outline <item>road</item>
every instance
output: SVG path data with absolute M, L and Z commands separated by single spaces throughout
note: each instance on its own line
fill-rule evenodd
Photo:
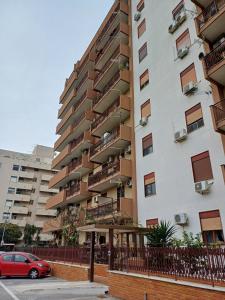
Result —
M 108 296 L 104 293 L 109 289 L 106 286 L 94 283 L 84 282 L 70 282 L 60 279 L 53 277 L 49 277 L 41 279 L 33 280 L 29 279 L 13 278 L 5 279 L 7 278 L 0 278 L 0 299 L 3 300 L 97 300 L 101 299 L 116 300 L 116 299 Z

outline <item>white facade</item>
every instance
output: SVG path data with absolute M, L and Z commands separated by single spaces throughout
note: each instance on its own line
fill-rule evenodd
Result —
M 210 84 L 204 77 L 202 64 L 198 57 L 200 52 L 204 52 L 201 41 L 197 38 L 194 20 L 196 8 L 190 0 L 185 0 L 187 19 L 173 34 L 168 33 L 168 28 L 172 21 L 172 11 L 180 1 L 176 0 L 163 1 L 153 0 L 145 0 L 145 6 L 141 13 L 139 21 L 134 21 L 134 15 L 137 11 L 136 6 L 140 0 L 132 0 L 132 27 L 133 41 L 134 87 L 136 152 L 138 212 L 139 222 L 145 226 L 148 219 L 156 218 L 174 223 L 174 215 L 178 213 L 187 213 L 189 221 L 188 225 L 183 227 L 178 226 L 180 233 L 183 229 L 198 234 L 201 230 L 199 212 L 219 209 L 223 226 L 225 230 L 225 186 L 221 168 L 225 161 L 224 153 L 220 135 L 214 131 L 209 105 L 214 103 L 210 92 Z M 195 190 L 191 161 L 191 157 L 205 151 L 209 151 L 213 174 L 213 184 L 209 194 L 204 195 L 198 194 Z M 174 143 L 174 135 L 175 131 L 186 128 L 185 111 L 201 102 L 203 117 L 205 125 L 189 134 L 186 140 L 181 143 Z M 198 91 L 189 97 L 182 94 L 180 78 L 180 73 L 194 62 L 195 66 L 198 84 Z M 190 33 L 191 43 L 189 54 L 183 59 L 177 59 L 176 50 L 176 39 L 188 28 Z M 156 194 L 149 197 L 144 196 L 144 175 L 155 171 L 156 185 Z M 147 99 L 151 99 L 151 115 L 145 127 L 140 126 L 141 112 L 140 107 Z M 143 158 L 142 151 L 142 138 L 150 133 L 153 137 L 153 152 Z M 148 68 L 149 70 L 149 84 L 140 91 L 139 76 Z M 138 51 L 147 41 L 148 55 L 139 64 Z M 137 30 L 138 26 L 145 17 L 146 23 L 146 32 L 138 39 Z
M 50 196 L 56 194 L 59 190 L 48 189 L 48 182 L 55 172 L 51 170 L 51 165 L 54 155 L 53 148 L 37 145 L 31 154 L 26 154 L 0 149 L 0 222 L 2 223 L 6 221 L 18 225 L 23 229 L 27 223 L 28 224 L 34 225 L 39 228 L 43 228 L 44 222 L 56 214 L 56 210 L 46 210 L 45 207 L 47 200 Z M 47 241 L 51 239 L 52 235 L 40 234 L 40 240 Z M 10 201 L 11 206 L 9 209 L 8 205 Z

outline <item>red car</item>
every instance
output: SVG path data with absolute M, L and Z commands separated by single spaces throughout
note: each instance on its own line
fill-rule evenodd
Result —
M 50 266 L 48 263 L 29 253 L 21 252 L 6 252 L 0 254 L 0 276 L 8 276 L 6 277 L 15 276 L 28 276 L 32 279 L 35 279 L 39 277 L 48 275 L 51 271 Z

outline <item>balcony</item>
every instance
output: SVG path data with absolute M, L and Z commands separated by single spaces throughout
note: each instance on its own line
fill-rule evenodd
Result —
M 96 56 L 95 52 L 93 51 L 88 53 L 86 54 L 88 55 L 83 56 L 80 61 L 77 62 L 76 67 L 78 73 L 78 77 L 77 86 L 78 86 L 84 75 L 85 73 L 86 75 L 87 71 L 90 71 L 94 69 L 94 63 Z
M 11 183 L 11 187 L 12 187 L 23 190 L 27 190 L 31 191 L 33 187 L 33 184 L 31 183 L 25 183 L 21 181 L 22 182 L 18 181 L 20 182 L 13 182 Z
M 24 219 L 11 219 L 10 222 L 11 224 L 18 225 L 20 227 L 25 227 L 26 225 L 26 220 Z
M 107 218 L 111 218 L 114 216 L 125 218 L 132 218 L 133 214 L 132 199 L 126 198 L 123 197 L 117 200 L 113 200 L 113 199 L 109 200 L 109 198 L 105 197 L 100 197 L 100 203 L 95 207 L 87 208 L 86 211 L 86 221 L 89 223 L 98 221 L 103 220 Z
M 123 94 L 128 91 L 129 87 L 130 78 L 130 74 L 128 70 L 121 70 L 115 74 L 99 93 L 94 101 L 94 105 L 93 110 L 96 112 L 103 113 L 107 106 L 111 105 L 118 97 L 118 94 Z
M 77 95 L 78 99 L 84 94 L 87 89 L 91 89 L 93 86 L 93 82 L 95 78 L 95 72 L 93 71 L 88 70 L 81 79 L 78 83 L 76 87 Z
M 45 222 L 43 221 L 36 221 L 35 220 L 34 225 L 39 228 L 43 228 Z
M 59 217 L 53 218 L 45 222 L 43 228 L 43 232 L 47 233 L 48 232 L 52 232 L 57 231 L 62 229 L 62 220 L 61 216 L 57 216 Z
M 49 198 L 48 200 L 45 208 L 47 209 L 56 208 L 62 206 L 64 202 L 66 197 L 66 193 L 65 190 L 60 191 L 58 194 L 57 194 Z
M 62 134 L 68 126 L 74 122 L 78 117 L 86 111 L 91 109 L 93 98 L 94 100 L 96 96 L 96 92 L 90 89 L 89 89 L 87 90 L 86 90 L 76 103 L 70 108 L 64 117 L 57 126 L 56 131 L 57 134 Z
M 116 162 L 109 164 L 100 171 L 90 176 L 89 175 L 88 186 L 89 191 L 102 192 L 118 185 L 118 183 L 127 181 L 128 179 L 132 177 L 132 165 L 131 161 L 123 158 Z
M 28 179 L 33 179 L 34 177 L 34 172 L 20 171 L 16 171 L 12 172 L 12 175 Z
M 59 119 L 64 117 L 69 110 L 73 105 L 75 102 L 77 94 L 76 89 L 73 89 L 72 91 L 66 100 L 61 107 L 58 112 L 58 117 Z
M 16 194 L 12 194 L 11 196 L 10 194 L 10 199 L 14 201 L 27 202 L 27 203 L 30 202 L 31 198 L 31 197 L 30 195 Z
M 68 165 L 68 172 L 69 176 L 67 180 L 71 180 L 76 179 L 82 177 L 92 170 L 93 168 L 93 163 L 89 161 L 89 155 L 87 154 L 82 154 L 80 157 L 73 161 Z
M 38 197 L 38 203 L 41 204 L 46 204 L 49 198 L 50 197 Z
M 63 133 L 58 139 L 55 143 L 54 148 L 57 151 L 62 151 L 66 146 L 69 143 L 73 140 L 77 138 L 85 131 L 89 130 L 91 123 L 94 117 L 94 113 L 91 111 L 86 111 L 77 118 L 75 122 L 67 127 L 67 128 Z
M 224 41 L 212 51 L 208 54 L 205 56 L 204 60 L 206 72 L 206 78 L 210 81 L 218 83 L 221 85 L 225 86 L 225 41 Z
M 117 128 L 116 128 L 104 138 L 101 138 L 95 145 L 94 144 L 90 150 L 90 155 L 91 161 L 97 162 L 98 163 L 102 163 L 106 161 L 109 156 L 113 156 L 121 153 L 131 142 L 131 128 L 127 126 L 123 125 L 121 125 Z
M 66 182 L 66 178 L 68 174 L 68 167 L 65 167 L 57 173 L 52 178 L 49 182 L 49 188 L 57 188 L 57 189 L 61 186 L 63 186 Z
M 54 193 L 58 193 L 58 189 L 49 188 L 48 185 L 41 184 L 40 187 L 40 192 Z
M 209 42 L 214 42 L 218 37 L 224 33 L 225 15 L 225 0 L 213 0 L 208 6 L 203 8 L 202 12 L 196 17 L 197 31 L 198 36 Z M 208 3 L 206 0 L 205 3 L 207 2 Z
M 75 80 L 77 80 L 77 78 L 78 76 L 76 71 L 74 70 L 73 70 L 70 76 L 65 82 L 65 86 L 63 91 L 60 97 L 60 103 L 65 103 L 66 99 L 67 101 L 67 99 L 66 95 L 67 96 L 71 94 L 71 88 Z M 69 92 L 70 91 L 70 94 Z
M 95 89 L 100 90 L 104 87 L 104 86 L 113 76 L 117 71 L 118 73 L 119 68 L 125 67 L 128 63 L 129 59 L 129 47 L 126 45 L 121 45 L 116 48 L 116 49 L 101 69 L 97 71 L 97 74 L 95 78 L 94 83 Z
M 225 135 L 225 100 L 223 100 L 211 106 L 211 110 L 215 126 L 215 130 L 220 133 L 224 135 Z
M 41 180 L 45 181 L 49 181 L 53 178 L 53 174 L 44 174 L 41 176 Z
M 56 210 L 54 209 L 45 209 L 39 208 L 38 210 L 37 208 L 36 215 L 39 216 L 46 216 L 51 217 L 56 216 Z
M 130 98 L 126 96 L 122 95 L 115 100 L 102 114 L 98 114 L 93 121 L 91 128 L 92 130 L 92 135 L 101 137 L 106 132 L 111 130 L 117 126 L 122 123 L 129 117 L 130 113 Z M 102 107 L 106 107 L 109 103 L 102 103 Z
M 78 182 L 67 190 L 66 193 L 66 199 L 65 203 L 73 203 L 78 202 L 80 201 L 88 198 L 91 197 L 91 193 L 88 190 L 88 186 L 87 182 L 80 181 Z
M 28 207 L 17 206 L 13 206 L 11 210 L 12 214 L 20 214 L 27 215 L 28 213 Z

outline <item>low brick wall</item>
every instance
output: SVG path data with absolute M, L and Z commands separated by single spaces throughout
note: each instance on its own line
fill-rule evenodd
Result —
M 86 281 L 88 280 L 88 276 L 89 270 L 88 266 L 83 266 L 75 265 L 67 263 L 53 262 L 49 262 L 50 265 L 52 270 L 51 274 L 56 277 L 64 279 L 70 281 Z
M 108 265 L 100 264 L 95 264 L 94 281 L 100 283 L 107 285 L 109 285 L 109 275 L 110 273 L 108 271 Z
M 177 299 L 182 300 L 225 300 L 225 289 L 222 287 L 216 287 L 214 288 L 211 286 L 189 282 L 175 281 L 169 279 L 157 278 L 154 279 L 150 277 L 146 279 L 144 276 L 132 274 L 127 274 L 111 271 L 113 272 L 109 272 L 108 283 L 109 281 L 109 293 L 113 296 L 120 298 L 124 300 L 141 300 L 145 299 L 150 300 L 173 300 Z M 146 298 L 143 297 L 146 295 Z

